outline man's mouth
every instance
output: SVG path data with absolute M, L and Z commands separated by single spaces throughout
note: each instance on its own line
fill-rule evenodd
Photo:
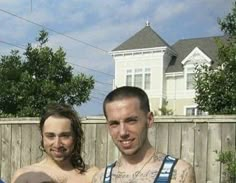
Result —
M 132 145 L 133 140 L 129 139 L 130 140 L 120 140 L 120 143 L 123 148 L 130 148 Z

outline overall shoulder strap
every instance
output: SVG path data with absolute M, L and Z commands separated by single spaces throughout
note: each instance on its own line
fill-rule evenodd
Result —
M 116 163 L 117 162 L 115 162 L 111 164 L 106 167 L 104 174 L 104 178 L 103 183 L 111 183 L 112 174 L 112 170 L 114 167 Z
M 169 155 L 167 155 L 164 160 L 160 169 L 159 173 L 156 178 L 154 182 L 155 183 L 169 183 L 171 179 L 174 167 L 176 164 L 178 160 L 179 159 L 174 158 Z

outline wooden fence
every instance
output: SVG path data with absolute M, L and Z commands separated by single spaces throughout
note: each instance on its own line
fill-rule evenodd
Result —
M 197 180 L 197 183 L 218 183 L 223 182 L 223 169 L 221 164 L 217 160 L 217 152 L 235 149 L 235 140 L 236 136 L 235 132 L 236 116 L 205 116 L 197 117 L 175 116 L 161 116 L 156 118 L 155 117 L 155 122 L 148 135 L 152 145 L 159 151 L 163 152 L 188 161 L 194 166 Z M 39 120 L 36 118 L 18 118 L 16 119 L 0 119 L 0 135 L 1 139 L 0 148 L 0 177 L 4 180 L 9 183 L 12 176 L 16 169 L 33 163 L 42 159 L 42 155 L 39 149 L 40 141 L 40 135 L 38 127 Z M 85 134 L 85 143 L 83 147 L 83 156 L 86 163 L 100 167 L 104 167 L 108 163 L 113 161 L 119 157 L 119 153 L 107 132 L 106 125 L 104 117 L 88 117 L 82 120 L 82 124 Z

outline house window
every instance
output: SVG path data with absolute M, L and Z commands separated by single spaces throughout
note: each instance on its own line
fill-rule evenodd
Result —
M 186 108 L 186 116 L 194 116 L 195 114 L 195 112 L 196 108 L 194 107 L 190 107 Z
M 130 70 L 127 70 L 126 79 L 126 86 L 132 86 L 132 70 L 128 69 Z
M 194 88 L 195 81 L 194 78 L 194 68 L 187 68 L 186 73 L 186 89 L 189 90 L 193 90 Z
M 145 78 L 144 83 L 144 88 L 145 90 L 149 90 L 150 88 L 151 77 L 150 68 L 146 68 L 145 71 L 145 75 L 144 80 Z
M 186 116 L 190 116 L 203 115 L 208 115 L 208 113 L 198 109 L 197 107 L 186 107 L 185 112 Z
M 151 69 L 149 68 L 141 69 L 143 68 L 138 68 L 134 69 L 128 69 L 126 72 L 126 85 L 129 86 L 134 86 L 147 90 L 151 88 Z
M 134 78 L 134 86 L 141 88 L 142 88 L 143 78 L 143 76 L 142 69 L 135 69 Z

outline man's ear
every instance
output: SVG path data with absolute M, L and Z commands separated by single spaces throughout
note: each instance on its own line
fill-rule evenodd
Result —
M 148 112 L 147 116 L 148 128 L 151 128 L 154 122 L 154 116 L 152 112 Z

